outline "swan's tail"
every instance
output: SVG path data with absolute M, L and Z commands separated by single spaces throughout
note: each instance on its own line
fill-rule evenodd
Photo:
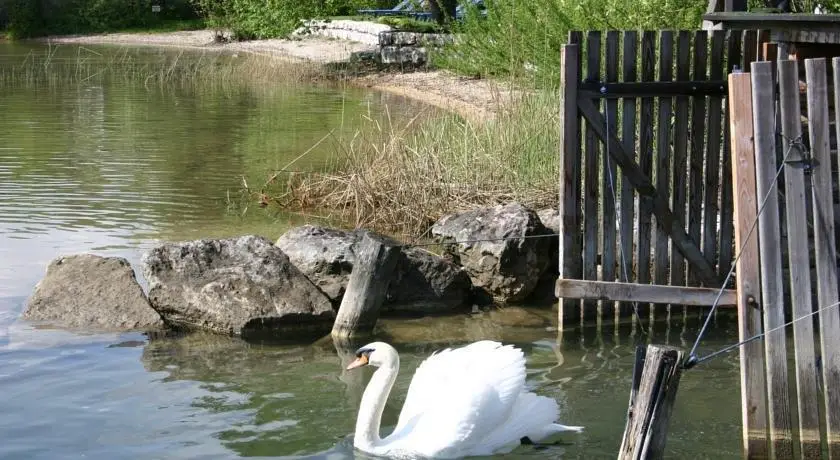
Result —
M 550 425 L 555 433 L 568 432 L 574 432 L 579 433 L 584 430 L 584 426 L 569 426 L 555 423 Z

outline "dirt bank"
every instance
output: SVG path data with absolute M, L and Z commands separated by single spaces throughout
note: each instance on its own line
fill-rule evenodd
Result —
M 204 30 L 157 33 L 121 33 L 94 35 L 50 37 L 43 40 L 53 43 L 76 44 L 111 44 L 132 46 L 141 45 L 254 53 L 288 59 L 297 59 L 324 64 L 347 61 L 352 53 L 372 49 L 369 45 L 348 41 L 314 37 L 299 40 L 279 39 L 258 40 L 220 44 L 213 42 L 212 32 Z M 491 119 L 510 100 L 514 92 L 498 83 L 486 80 L 464 78 L 442 71 L 406 73 L 378 73 L 352 79 L 351 82 L 372 89 L 394 93 L 455 112 L 470 120 L 477 121 Z

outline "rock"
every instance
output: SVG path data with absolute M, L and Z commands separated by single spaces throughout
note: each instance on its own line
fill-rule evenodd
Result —
M 38 283 L 23 315 L 26 320 L 43 321 L 56 326 L 102 330 L 130 330 L 162 327 L 163 323 L 160 316 L 151 307 L 128 261 L 124 258 L 96 256 L 90 253 L 55 258 L 48 266 L 45 278 Z
M 542 224 L 537 214 L 518 203 L 478 209 L 445 216 L 433 225 L 431 234 L 444 243 L 460 242 L 447 245 L 447 253 L 468 272 L 474 285 L 485 289 L 496 301 L 502 304 L 520 302 L 526 299 L 533 290 L 542 275 L 551 262 L 552 256 L 550 249 L 552 238 L 516 238 L 524 236 L 551 235 L 550 231 Z M 475 240 L 497 240 L 493 241 L 479 241 Z
M 471 283 L 467 274 L 458 266 L 424 250 L 414 247 L 403 247 L 383 307 L 383 312 L 440 313 L 467 307 L 470 299 Z M 344 294 L 356 257 L 356 250 L 366 230 L 346 231 L 309 225 L 291 229 L 279 238 L 276 244 L 289 256 L 293 264 L 297 267 L 331 299 L 337 308 Z M 402 244 L 392 239 L 387 238 L 395 245 Z
M 153 307 L 158 311 L 167 323 L 235 335 L 269 335 L 279 331 L 288 336 L 304 333 L 318 334 L 330 330 L 335 315 L 329 299 L 292 264 L 286 254 L 267 239 L 256 236 L 244 236 L 237 238 L 204 240 L 162 245 L 143 255 L 144 274 L 149 283 L 149 298 Z
M 559 235 L 560 224 L 560 220 L 559 213 L 558 209 L 554 208 L 548 208 L 537 211 L 537 213 L 540 220 L 546 228 L 555 233 Z

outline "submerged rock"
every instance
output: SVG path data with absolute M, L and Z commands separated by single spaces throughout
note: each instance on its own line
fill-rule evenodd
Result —
M 99 256 L 91 254 L 79 254 L 54 259 L 48 266 L 45 278 L 39 282 L 29 300 L 23 315 L 26 320 L 41 321 L 56 326 L 78 329 L 117 330 L 130 330 L 161 327 L 163 323 L 160 316 L 151 307 L 128 261 L 124 258 Z
M 551 231 L 544 226 L 535 212 L 516 202 L 505 205 L 477 209 L 445 216 L 433 225 L 431 233 L 447 246 L 447 253 L 468 272 L 474 285 L 485 289 L 499 303 L 521 302 L 527 298 L 552 260 L 551 246 L 553 237 L 521 238 L 525 236 L 552 235 Z
M 467 274 L 458 266 L 424 250 L 414 247 L 403 247 L 383 307 L 384 312 L 440 313 L 468 307 L 470 298 L 471 283 Z M 276 243 L 290 258 L 292 262 L 338 306 L 345 292 L 351 271 L 356 259 L 358 246 L 367 230 L 346 231 L 310 225 L 305 225 L 290 230 L 280 237 Z M 385 238 L 398 246 L 398 241 Z
M 238 238 L 212 240 L 208 239 L 163 245 L 153 249 L 143 256 L 144 274 L 150 285 L 149 299 L 154 309 L 159 312 L 167 323 L 235 335 L 258 335 L 279 332 L 283 334 L 311 333 L 319 334 L 330 330 L 335 315 L 329 299 L 296 268 L 282 250 L 263 237 L 243 236 Z

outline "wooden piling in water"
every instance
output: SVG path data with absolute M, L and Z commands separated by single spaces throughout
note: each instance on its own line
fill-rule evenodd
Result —
M 384 239 L 369 233 L 363 237 L 359 247 L 359 252 L 348 282 L 348 285 L 332 329 L 332 337 L 353 337 L 371 333 L 377 322 L 381 306 L 385 299 L 389 283 L 397 263 L 400 250 L 398 246 L 391 245 Z
M 656 345 L 648 345 L 646 349 L 640 347 L 637 351 L 634 379 L 631 391 L 627 422 L 617 460 L 664 459 L 664 448 L 666 443 L 668 423 L 673 407 L 682 371 L 684 352 L 678 348 Z

